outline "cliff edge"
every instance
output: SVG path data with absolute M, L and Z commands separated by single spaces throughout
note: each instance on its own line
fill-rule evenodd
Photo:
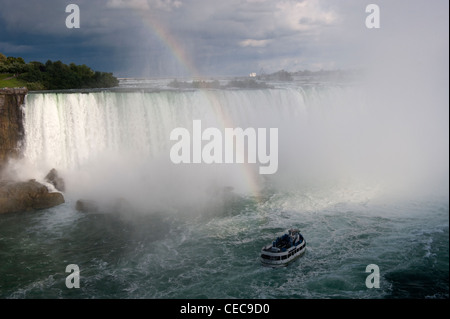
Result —
M 22 107 L 24 103 L 26 94 L 29 91 L 25 88 L 2 88 L 0 91 L 0 179 L 3 170 L 9 158 L 19 158 L 21 151 L 21 147 L 24 136 L 23 115 Z
M 48 208 L 64 203 L 64 198 L 61 192 L 50 192 L 46 186 L 33 180 L 25 181 L 15 181 L 11 180 L 11 176 L 5 171 L 9 160 L 20 158 L 22 150 L 21 149 L 24 138 L 24 122 L 23 107 L 28 90 L 25 88 L 2 88 L 0 91 L 0 214 L 27 211 Z M 5 175 L 8 175 L 7 179 Z

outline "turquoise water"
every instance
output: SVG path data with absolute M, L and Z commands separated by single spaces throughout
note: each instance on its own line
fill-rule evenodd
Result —
M 448 201 L 413 201 L 388 205 L 368 202 L 336 203 L 316 211 L 281 209 L 304 199 L 294 194 L 272 194 L 269 201 L 261 202 L 246 197 L 197 214 L 152 213 L 129 216 L 126 212 L 118 213 L 90 214 L 75 211 L 73 201 L 51 209 L 30 213 L 13 214 L 0 216 L 0 298 L 193 298 L 309 298 L 449 298 Z M 274 269 L 262 267 L 258 259 L 259 249 L 292 225 L 299 226 L 307 242 L 307 253 L 286 268 Z M 366 288 L 365 281 L 368 274 L 365 270 L 368 264 L 377 264 L 380 270 L 380 288 Z M 70 263 L 80 267 L 80 288 L 67 289 L 65 282 L 68 275 L 65 270 Z

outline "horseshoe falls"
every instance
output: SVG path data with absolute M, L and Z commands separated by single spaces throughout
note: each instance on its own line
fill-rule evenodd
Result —
M 24 106 L 25 134 L 22 159 L 10 164 L 9 171 L 24 180 L 34 178 L 42 181 L 50 169 L 55 167 L 65 182 L 65 204 L 31 213 L 0 215 L 0 298 L 76 298 L 225 299 L 420 298 L 449 298 L 449 262 L 448 140 L 446 136 L 445 103 L 431 94 L 422 94 L 430 99 L 417 99 L 417 93 L 394 88 L 376 92 L 362 85 L 340 85 L 328 83 L 294 83 L 276 83 L 272 89 L 216 89 L 176 90 L 158 87 L 82 92 L 29 92 Z M 259 174 L 260 161 L 239 163 L 174 163 L 169 155 L 176 142 L 170 139 L 171 132 L 178 127 L 190 133 L 193 157 L 193 120 L 201 120 L 201 129 L 214 128 L 223 133 L 226 128 L 278 128 L 277 171 L 273 174 Z M 259 260 L 259 250 L 292 227 L 299 228 L 307 243 L 306 254 L 286 267 L 277 269 L 263 267 Z M 80 288 L 68 290 L 66 267 L 75 264 L 80 268 Z M 379 289 L 366 286 L 368 264 L 379 267 Z M 83 211 L 76 208 L 79 200 L 95 203 L 95 209 Z M 205 150 L 208 140 L 202 139 L 200 149 Z M 267 137 L 267 154 L 273 147 Z M 244 150 L 251 148 L 251 141 L 246 141 Z

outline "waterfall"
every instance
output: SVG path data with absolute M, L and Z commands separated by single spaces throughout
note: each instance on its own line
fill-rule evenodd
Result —
M 411 171 L 404 167 L 405 162 L 417 164 L 414 159 L 418 152 L 417 145 L 403 143 L 409 138 L 409 126 L 400 125 L 396 116 L 389 118 L 386 106 L 380 108 L 372 103 L 363 89 L 353 86 L 316 86 L 250 90 L 209 90 L 142 92 L 36 93 L 27 95 L 25 110 L 25 135 L 24 160 L 28 168 L 21 171 L 44 174 L 54 167 L 61 171 L 67 180 L 68 193 L 79 197 L 90 193 L 129 198 L 146 203 L 150 200 L 154 202 L 173 202 L 175 197 L 179 202 L 198 202 L 211 195 L 211 189 L 229 187 L 240 193 L 257 195 L 269 184 L 275 188 L 293 187 L 354 178 L 367 181 L 373 179 L 382 180 L 391 185 L 400 178 L 409 177 L 418 166 L 410 165 Z M 179 126 L 192 132 L 193 120 L 201 120 L 202 128 L 279 128 L 278 150 L 279 170 L 272 176 L 258 175 L 258 164 L 173 164 L 170 159 L 170 150 L 174 143 L 170 138 L 171 131 Z M 386 116 L 383 127 L 379 121 Z

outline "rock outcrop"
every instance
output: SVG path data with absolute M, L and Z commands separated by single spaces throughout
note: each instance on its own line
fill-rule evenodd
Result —
M 126 213 L 134 212 L 135 210 L 129 201 L 123 198 L 118 198 L 109 202 L 102 202 L 90 199 L 79 199 L 76 203 L 76 207 L 75 205 L 76 210 L 81 212 L 88 213 L 96 213 L 100 214 L 109 213 L 115 214 Z
M 98 203 L 92 200 L 89 200 L 81 199 L 76 202 L 76 207 L 75 207 L 77 211 L 89 213 L 95 213 L 99 212 L 99 208 Z
M 21 147 L 24 136 L 23 117 L 23 112 L 22 108 L 27 92 L 27 88 L 5 88 L 0 90 L 0 178 L 2 169 L 6 164 L 9 158 L 18 158 L 21 153 Z
M 6 88 L 0 90 L 0 214 L 28 211 L 48 208 L 56 206 L 65 202 L 62 194 L 58 192 L 49 192 L 48 188 L 35 180 L 31 180 L 24 182 L 20 182 L 9 180 L 2 180 L 2 176 L 10 174 L 2 174 L 2 170 L 6 167 L 9 159 L 15 159 L 20 158 L 22 144 L 24 137 L 23 114 L 22 106 L 24 103 L 27 92 L 27 88 Z M 49 181 L 59 190 L 64 190 L 64 182 L 58 175 L 56 170 L 52 170 L 47 176 Z
M 0 181 L 0 213 L 8 213 L 29 211 L 50 208 L 59 205 L 65 202 L 62 193 L 57 192 L 50 193 L 46 186 L 34 180 L 24 182 Z
M 59 191 L 64 192 L 65 190 L 65 183 L 63 179 L 59 176 L 59 174 L 56 169 L 53 168 L 46 176 L 45 179 L 48 183 L 50 183 Z

